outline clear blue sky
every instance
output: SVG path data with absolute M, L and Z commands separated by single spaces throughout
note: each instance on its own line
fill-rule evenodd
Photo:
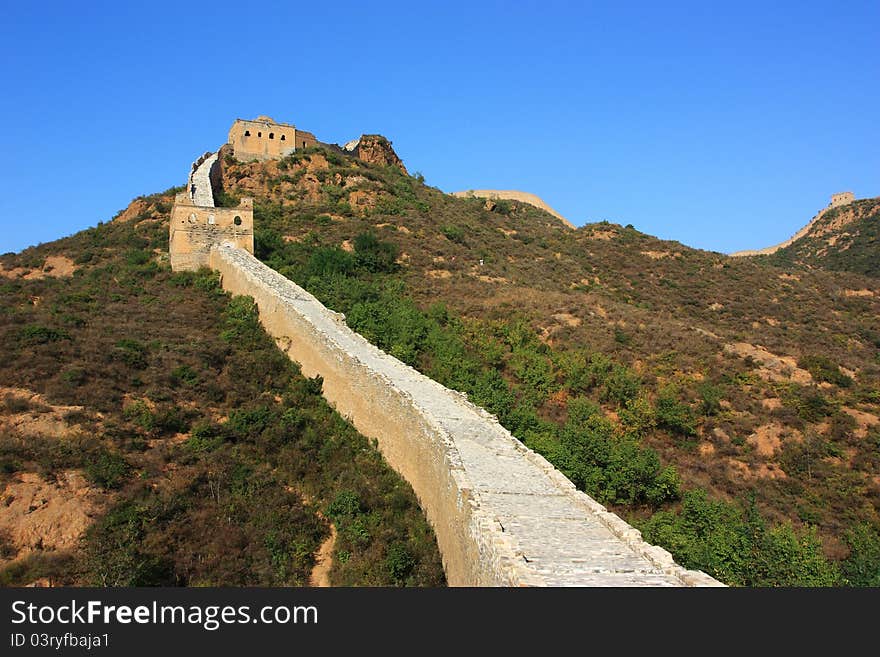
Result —
M 322 140 L 336 144 L 373 131 L 388 136 L 408 167 L 445 192 L 478 188 L 517 189 L 536 193 L 576 224 L 606 219 L 693 246 L 724 252 L 770 245 L 792 236 L 836 191 L 853 190 L 858 198 L 880 196 L 880 2 L 555 2 L 360 2 L 7 2 L 0 28 L 1 110 L 4 152 L 0 162 L 0 254 L 64 236 L 112 217 L 134 197 L 183 184 L 193 158 L 224 143 L 232 120 L 266 114 L 315 133 Z

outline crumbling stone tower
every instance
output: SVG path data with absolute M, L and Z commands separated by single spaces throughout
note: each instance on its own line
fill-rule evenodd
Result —
M 833 194 L 832 193 L 830 207 L 836 207 L 848 204 L 854 202 L 855 198 L 853 192 L 842 192 Z
M 229 132 L 228 142 L 232 147 L 235 158 L 242 161 L 278 159 L 298 149 L 314 146 L 318 143 L 316 138 L 312 133 L 301 130 L 290 124 L 276 122 L 268 116 L 260 116 L 253 120 L 236 119 Z

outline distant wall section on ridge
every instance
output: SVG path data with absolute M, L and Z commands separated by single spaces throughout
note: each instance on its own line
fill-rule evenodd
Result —
M 755 250 L 744 250 L 729 254 L 732 257 L 742 257 L 764 255 L 769 255 L 774 253 L 779 250 L 787 247 L 797 240 L 808 234 L 815 223 L 825 215 L 830 209 L 847 205 L 855 201 L 855 197 L 853 192 L 832 193 L 831 200 L 828 206 L 819 211 L 807 224 L 790 238 L 778 244 L 773 246 Z

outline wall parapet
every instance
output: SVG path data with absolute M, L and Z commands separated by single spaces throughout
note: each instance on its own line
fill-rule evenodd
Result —
M 315 297 L 254 258 L 248 251 L 227 243 L 211 247 L 208 264 L 220 273 L 223 287 L 232 293 L 254 297 L 263 325 L 289 357 L 299 363 L 305 376 L 323 376 L 324 396 L 365 435 L 375 439 L 387 462 L 411 484 L 435 532 L 450 585 L 485 586 L 717 586 L 721 583 L 701 572 L 681 568 L 666 550 L 644 542 L 639 531 L 579 490 L 546 460 L 516 439 L 490 414 L 469 402 L 464 395 L 446 388 L 374 346 L 347 327 L 342 316 L 327 309 Z

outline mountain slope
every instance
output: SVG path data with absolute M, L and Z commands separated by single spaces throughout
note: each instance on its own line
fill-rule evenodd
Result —
M 829 272 L 699 251 L 606 222 L 572 230 L 532 204 L 451 197 L 408 176 L 377 138 L 370 162 L 330 149 L 305 149 L 279 161 L 243 164 L 222 148 L 219 205 L 235 205 L 242 194 L 255 197 L 256 255 L 345 315 L 350 325 L 376 344 L 495 413 L 515 435 L 557 465 L 575 484 L 642 527 L 648 540 L 668 547 L 679 562 L 738 585 L 876 585 L 880 568 L 880 458 L 880 291 L 876 279 L 852 272 Z M 104 465 L 88 475 L 115 511 L 92 510 L 101 517 L 80 552 L 65 551 L 65 567 L 37 557 L 19 558 L 6 581 L 26 582 L 47 570 L 81 583 L 121 573 L 131 581 L 215 581 L 230 569 L 217 560 L 192 571 L 192 547 L 210 523 L 214 493 L 216 462 L 229 471 L 242 545 L 259 543 L 258 557 L 239 575 L 249 582 L 301 582 L 327 529 L 315 511 L 323 510 L 339 528 L 335 582 L 438 581 L 439 559 L 410 493 L 316 398 L 317 387 L 280 362 L 246 306 L 218 295 L 211 275 L 171 275 L 165 263 L 169 194 L 137 200 L 113 223 L 4 259 L 2 335 L 14 348 L 0 356 L 2 384 L 44 395 L 27 406 L 14 395 L 5 403 L 12 425 L 21 427 L 24 412 L 55 418 L 63 405 L 84 405 L 84 432 L 97 438 L 83 448 Z M 70 488 L 86 465 L 48 441 L 35 453 L 18 433 L 1 450 L 8 484 L 41 472 Z M 279 523 L 261 507 L 253 525 L 243 519 L 255 498 L 236 473 L 254 471 L 265 490 L 285 491 L 284 512 L 300 514 L 305 534 L 282 538 L 292 570 L 277 572 L 268 532 Z M 146 547 L 136 554 L 99 548 L 133 543 Z M 79 271 L 56 279 L 44 274 L 66 273 L 70 261 Z M 103 562 L 117 565 L 111 574 L 95 568 Z M 183 545 L 169 555 L 161 545 Z
M 694 250 L 606 222 L 571 231 L 548 214 L 526 203 L 486 204 L 483 200 L 451 197 L 391 167 L 374 166 L 316 148 L 272 163 L 242 163 L 222 152 L 224 188 L 230 204 L 242 193 L 256 197 L 257 255 L 347 316 L 349 324 L 385 349 L 490 409 L 521 439 L 556 463 L 576 484 L 644 526 L 651 540 L 659 540 L 689 564 L 735 583 L 859 582 L 849 565 L 863 536 L 879 545 L 880 467 L 878 456 L 880 341 L 876 326 L 880 297 L 877 281 L 862 275 L 790 268 Z M 759 544 L 733 549 L 780 555 L 796 544 L 812 575 L 783 573 L 794 554 L 776 564 L 774 574 L 759 577 L 745 565 L 707 554 L 705 546 L 678 519 L 697 512 L 708 514 L 720 536 L 742 532 L 761 537 Z M 833 567 L 828 572 L 812 550 L 817 541 Z
M 444 579 L 435 541 L 409 486 L 390 470 L 373 447 L 330 409 L 320 395 L 321 381 L 304 378 L 260 328 L 251 302 L 226 297 L 212 274 L 171 273 L 167 253 L 168 215 L 174 190 L 161 194 L 136 200 L 116 220 L 67 238 L 0 259 L 0 340 L 0 485 L 6 504 L 0 508 L 0 582 L 5 584 L 188 585 L 307 585 L 319 548 L 335 527 L 337 535 L 330 579 L 336 585 L 440 585 Z

